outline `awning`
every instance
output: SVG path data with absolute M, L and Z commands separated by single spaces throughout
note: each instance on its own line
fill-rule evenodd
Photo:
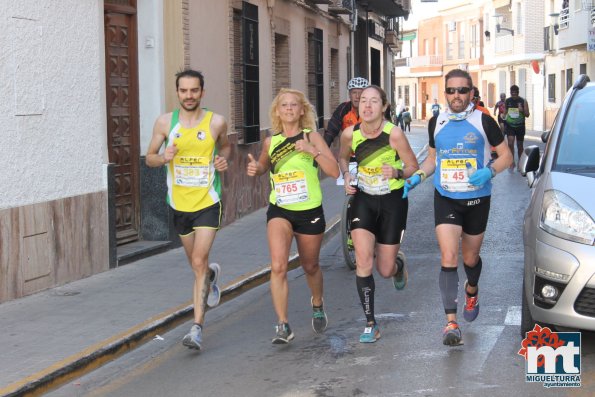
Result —
M 386 17 L 404 17 L 409 15 L 409 10 L 404 10 L 403 7 L 394 0 L 361 0 L 357 3 L 364 9 Z

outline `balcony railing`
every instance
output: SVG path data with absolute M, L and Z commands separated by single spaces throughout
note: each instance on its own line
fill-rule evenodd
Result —
M 495 52 L 498 53 L 504 52 L 508 52 L 512 51 L 513 47 L 513 37 L 510 35 L 504 35 L 502 36 L 497 36 L 495 39 Z
M 569 9 L 568 7 L 562 9 L 559 16 L 559 28 L 560 30 L 569 28 L 569 20 L 570 16 Z
M 590 20 L 592 27 L 595 27 L 595 8 L 592 8 L 591 11 L 590 16 Z
M 421 56 L 410 58 L 409 67 L 431 66 L 441 66 L 443 62 L 442 63 L 443 58 L 442 55 L 427 55 L 425 56 Z

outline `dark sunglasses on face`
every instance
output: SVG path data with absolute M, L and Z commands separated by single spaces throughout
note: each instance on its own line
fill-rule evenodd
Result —
M 468 87 L 447 87 L 445 90 L 446 94 L 451 95 L 455 94 L 455 92 L 457 92 L 461 94 L 466 94 L 470 92 L 472 88 Z

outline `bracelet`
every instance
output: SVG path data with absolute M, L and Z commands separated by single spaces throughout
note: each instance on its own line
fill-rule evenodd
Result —
M 321 155 L 321 151 L 317 151 L 319 152 L 312 158 L 315 159 L 320 155 Z
M 414 174 L 420 175 L 422 183 L 426 178 L 426 174 L 423 170 L 419 169 L 420 170 L 417 170 Z

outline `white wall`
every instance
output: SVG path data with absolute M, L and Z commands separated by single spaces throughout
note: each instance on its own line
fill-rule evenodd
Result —
M 163 56 L 164 50 L 163 45 L 163 0 L 145 0 L 138 2 L 137 18 L 138 24 L 138 68 L 139 76 L 140 152 L 142 156 L 146 153 L 152 134 L 154 122 L 160 114 L 165 113 L 164 72 Z M 173 79 L 173 76 L 168 76 Z
M 0 208 L 7 208 L 99 191 L 106 189 L 105 166 L 107 162 L 103 22 L 103 1 L 66 0 L 47 2 L 32 0 L 5 0 L 0 8 L 0 88 L 2 98 L 0 105 L 0 122 L 1 128 L 0 151 L 3 155 L 3 169 L 0 175 Z

